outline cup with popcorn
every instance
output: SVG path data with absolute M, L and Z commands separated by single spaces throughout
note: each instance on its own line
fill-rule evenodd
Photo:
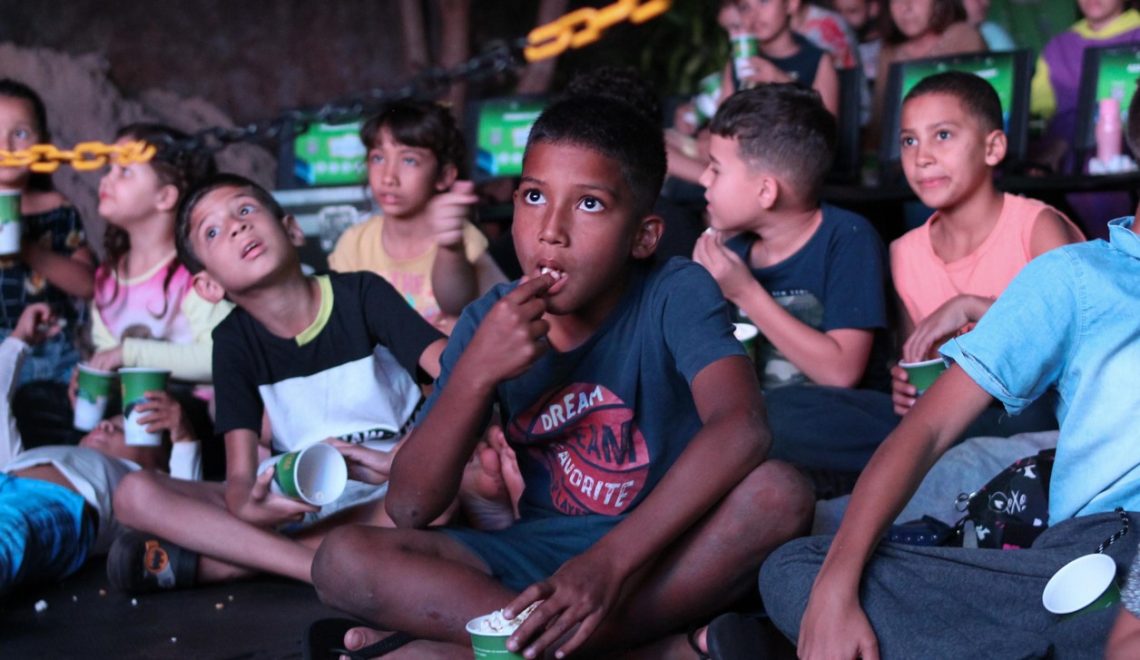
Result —
M 475 660 L 488 659 L 523 659 L 522 655 L 511 651 L 506 647 L 507 640 L 521 625 L 539 604 L 535 602 L 513 619 L 508 619 L 505 615 L 503 610 L 498 610 L 489 614 L 477 617 L 467 623 L 466 629 L 471 637 Z

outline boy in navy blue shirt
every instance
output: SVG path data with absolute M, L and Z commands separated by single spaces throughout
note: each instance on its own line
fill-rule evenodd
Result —
M 426 413 L 395 459 L 386 507 L 399 529 L 347 528 L 329 537 L 319 550 L 312 576 L 323 600 L 388 630 L 401 630 L 445 650 L 470 652 L 466 621 L 502 608 L 509 618 L 538 603 L 528 620 L 511 636 L 507 646 L 530 657 L 634 648 L 698 623 L 749 591 L 749 580 L 770 550 L 804 530 L 812 503 L 806 484 L 788 465 L 764 461 L 769 438 L 755 373 L 733 335 L 726 306 L 712 279 L 701 268 L 678 258 L 658 267 L 649 263 L 662 231 L 662 220 L 650 213 L 666 167 L 661 131 L 624 102 L 580 96 L 550 106 L 532 129 L 515 204 L 513 236 L 525 277 L 518 283 L 499 286 L 468 307 L 457 325 L 441 362 L 441 374 Z M 455 496 L 465 464 L 495 402 L 526 482 L 518 521 L 502 531 L 423 530 Z M 348 633 L 345 646 L 359 648 L 363 634 Z
M 876 389 L 887 389 L 885 330 L 887 326 L 885 253 L 877 232 L 862 216 L 819 202 L 819 194 L 835 149 L 836 124 L 815 93 L 792 85 L 771 84 L 740 92 L 725 101 L 711 122 L 710 164 L 700 181 L 706 188 L 711 230 L 698 241 L 693 259 L 708 268 L 724 293 L 760 331 L 756 357 L 769 411 L 774 443 L 772 455 L 806 467 L 857 472 L 897 421 L 887 400 Z

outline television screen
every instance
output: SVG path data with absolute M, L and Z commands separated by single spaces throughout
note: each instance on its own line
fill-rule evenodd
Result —
M 1136 91 L 1137 81 L 1140 77 L 1140 44 L 1129 44 L 1086 49 L 1082 65 L 1081 86 L 1078 93 L 1076 148 L 1081 161 L 1088 157 L 1096 145 L 1095 130 L 1101 100 L 1116 97 L 1120 103 L 1122 127 L 1126 129 L 1128 108 Z
M 312 123 L 303 132 L 296 134 L 292 142 L 293 174 L 298 185 L 313 186 L 327 186 L 348 185 L 362 183 L 366 177 L 365 149 L 359 137 L 362 120 L 341 124 Z
M 902 101 L 912 88 L 928 76 L 951 70 L 972 73 L 989 82 L 996 92 L 1002 107 L 1004 129 L 1008 137 L 1007 163 L 1020 161 L 1025 155 L 1027 139 L 1027 126 L 1032 57 L 1028 50 L 976 53 L 909 61 L 892 65 L 888 80 L 887 95 L 882 124 L 884 130 L 880 147 L 880 163 L 888 167 L 897 164 L 899 157 L 898 135 Z
M 472 177 L 479 182 L 495 178 L 520 176 L 522 169 L 522 160 L 530 130 L 545 106 L 545 100 L 537 97 L 505 97 L 477 102 L 472 105 L 468 113 L 467 132 L 473 163 Z

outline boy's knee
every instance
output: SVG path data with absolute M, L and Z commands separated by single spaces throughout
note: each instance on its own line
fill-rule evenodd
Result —
M 375 600 L 382 594 L 370 592 L 377 566 L 367 559 L 371 557 L 385 558 L 388 554 L 374 534 L 369 534 L 374 529 L 361 525 L 350 525 L 335 528 L 328 532 L 315 554 L 311 569 L 311 579 L 322 602 L 348 610 L 352 604 Z
M 152 503 L 156 501 L 154 496 L 157 487 L 153 475 L 146 471 L 136 471 L 124 476 L 113 493 L 113 509 L 116 517 L 120 522 L 129 527 L 134 527 L 141 519 L 140 514 L 145 510 L 148 502 Z
M 765 527 L 788 539 L 804 534 L 810 528 L 811 518 L 814 512 L 814 494 L 808 481 L 795 467 L 781 461 L 768 460 L 753 470 L 741 483 L 733 493 L 732 498 L 740 508 L 743 516 L 754 518 L 757 514 L 765 516 Z

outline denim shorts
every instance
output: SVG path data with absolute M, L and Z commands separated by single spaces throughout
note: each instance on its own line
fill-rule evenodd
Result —
M 617 524 L 622 517 L 600 516 L 562 516 L 555 515 L 520 520 L 508 528 L 494 531 L 485 531 L 456 527 L 446 527 L 439 530 L 471 550 L 487 564 L 493 576 L 512 591 L 520 592 L 532 584 L 550 577 L 568 560 L 583 553 Z
M 77 571 L 87 558 L 95 540 L 97 523 L 96 516 L 89 512 L 86 501 L 78 493 L 54 483 L 0 473 L 0 594 L 16 584 L 60 579 Z

